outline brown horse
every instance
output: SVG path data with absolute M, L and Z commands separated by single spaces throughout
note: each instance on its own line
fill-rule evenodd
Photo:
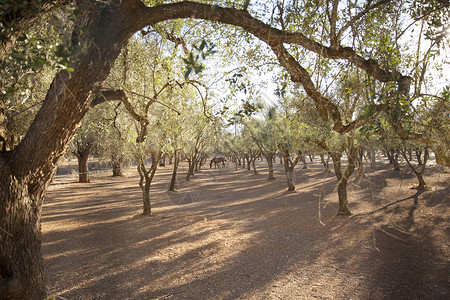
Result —
M 212 164 L 214 163 L 215 164 L 215 168 L 220 167 L 219 163 L 222 163 L 222 168 L 226 167 L 225 166 L 225 161 L 226 161 L 224 157 L 215 157 L 211 160 L 210 164 L 210 168 L 212 168 Z

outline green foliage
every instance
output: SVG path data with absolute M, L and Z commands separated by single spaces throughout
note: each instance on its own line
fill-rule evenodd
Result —
M 196 75 L 203 71 L 205 67 L 204 63 L 207 57 L 212 55 L 216 53 L 215 47 L 216 47 L 213 43 L 209 43 L 203 39 L 199 46 L 195 45 L 193 46 L 195 50 L 188 53 L 187 57 L 183 59 L 185 66 L 184 78 L 188 78 L 193 70 Z
M 448 30 L 450 25 L 448 21 L 450 17 L 450 3 L 445 0 L 440 1 L 436 0 L 415 0 L 411 2 L 411 6 L 409 11 L 412 17 L 416 20 L 423 20 L 427 23 L 427 28 L 425 33 L 425 37 L 430 40 L 435 41 L 439 45 L 444 41 L 449 39 Z

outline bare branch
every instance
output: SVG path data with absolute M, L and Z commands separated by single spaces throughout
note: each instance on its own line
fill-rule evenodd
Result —
M 361 119 L 359 118 L 345 125 L 343 124 L 341 114 L 338 106 L 318 91 L 311 79 L 308 71 L 301 66 L 289 53 L 281 43 L 271 43 L 270 46 L 278 58 L 280 62 L 288 71 L 291 75 L 291 80 L 298 83 L 302 84 L 306 92 L 315 102 L 323 119 L 326 121 L 328 118 L 328 114 L 332 117 L 334 124 L 333 129 L 341 134 L 348 132 L 363 125 L 368 123 L 376 118 L 379 112 L 386 109 L 386 105 L 382 104 L 375 106 L 373 115 L 369 118 Z
M 337 49 L 325 46 L 311 39 L 299 32 L 291 32 L 280 30 L 252 17 L 247 11 L 238 10 L 233 8 L 224 8 L 205 4 L 189 2 L 177 3 L 147 7 L 136 12 L 138 19 L 142 21 L 138 28 L 170 19 L 183 18 L 192 18 L 216 21 L 240 27 L 267 43 L 280 43 L 295 44 L 326 58 L 335 59 L 344 59 L 353 63 L 358 67 L 364 70 L 376 79 L 382 82 L 398 81 L 402 74 L 396 71 L 386 70 L 380 67 L 377 61 L 370 59 L 366 59 L 361 56 L 352 48 L 339 46 Z M 383 0 L 377 4 L 382 5 L 386 0 Z

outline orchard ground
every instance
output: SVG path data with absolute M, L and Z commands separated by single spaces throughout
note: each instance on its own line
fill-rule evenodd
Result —
M 326 174 L 318 158 L 305 169 L 296 168 L 297 192 L 288 192 L 282 165 L 275 164 L 275 180 L 268 181 L 266 162 L 258 162 L 259 175 L 238 167 L 228 161 L 225 169 L 210 169 L 208 165 L 185 183 L 186 164 L 181 163 L 176 192 L 166 192 L 173 166 L 159 167 L 151 191 L 154 216 L 140 217 L 142 199 L 137 171 L 133 168 L 125 169 L 125 177 L 115 178 L 108 172 L 95 173 L 90 184 L 78 184 L 76 174 L 57 177 L 47 193 L 42 214 L 42 238 L 45 278 L 49 298 L 64 299 L 450 299 L 450 242 L 449 209 L 450 173 L 436 166 L 428 167 L 425 178 L 430 188 L 424 192 L 412 188 L 417 179 L 404 164 L 401 171 L 393 171 L 391 165 L 380 161 L 375 170 L 366 167 L 364 177 L 352 176 L 348 187 L 350 208 L 354 215 L 350 218 L 337 216 L 338 201 L 334 173 Z

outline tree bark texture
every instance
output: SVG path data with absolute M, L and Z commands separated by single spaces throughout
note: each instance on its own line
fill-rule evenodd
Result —
M 353 173 L 356 167 L 356 163 L 359 147 L 355 147 L 353 143 L 353 139 L 348 136 L 348 153 L 347 157 L 348 161 L 347 166 L 343 174 L 339 171 L 338 184 L 338 188 L 339 208 L 338 215 L 351 215 L 348 205 L 347 184 L 350 177 Z M 339 159 L 339 164 L 338 162 L 339 170 L 341 167 L 341 163 L 340 161 L 341 155 L 338 155 Z
M 145 184 L 141 187 L 143 196 L 143 211 L 142 215 L 145 216 L 150 216 L 151 214 L 151 208 L 150 191 L 150 187 L 151 187 L 149 183 L 145 182 Z
M 294 170 L 289 169 L 289 170 L 286 171 L 286 175 L 288 188 L 288 191 L 295 191 L 295 181 Z
M 10 161 L 0 154 L 0 243 L 0 299 L 42 299 L 45 295 L 45 288 L 42 275 L 41 238 L 41 229 L 40 220 L 43 196 L 43 192 L 48 186 L 47 178 L 52 178 L 54 174 L 42 174 L 42 182 L 37 178 L 29 176 L 20 177 L 12 174 L 11 170 L 5 162 Z
M 71 66 L 75 70 L 69 74 L 64 70 L 56 75 L 49 89 L 42 106 L 25 136 L 17 147 L 0 155 L 0 245 L 0 299 L 43 299 L 45 295 L 42 270 L 40 218 L 43 196 L 56 170 L 57 161 L 63 154 L 74 135 L 83 117 L 89 108 L 92 100 L 101 87 L 122 47 L 138 28 L 130 27 L 130 19 L 132 3 L 127 1 L 117 1 L 117 5 L 113 5 L 102 8 L 93 1 L 84 1 L 79 9 L 86 14 L 76 26 L 87 26 L 91 29 L 84 32 L 84 36 L 78 36 L 78 42 L 88 41 L 91 46 L 85 51 L 79 53 Z M 2 51 L 8 51 L 8 47 L 2 45 Z

